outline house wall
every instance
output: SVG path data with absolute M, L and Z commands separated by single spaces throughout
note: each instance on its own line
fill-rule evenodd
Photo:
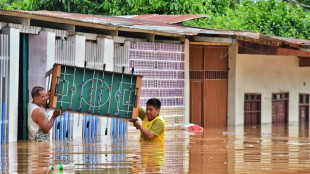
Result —
M 135 68 L 135 73 L 143 76 L 139 105 L 142 107 L 146 107 L 147 100 L 154 97 L 159 99 L 162 105 L 160 114 L 165 121 L 167 129 L 174 129 L 182 126 L 186 117 L 184 115 L 189 111 L 185 109 L 185 98 L 188 94 L 185 88 L 186 84 L 185 77 L 186 62 L 185 45 L 178 43 L 178 44 L 162 42 L 134 42 L 130 41 L 129 60 L 129 64 L 130 68 Z
M 234 49 L 234 55 L 230 56 L 229 61 L 229 65 L 230 69 L 229 74 L 229 88 L 228 95 L 229 93 L 228 108 L 228 125 L 242 125 L 244 122 L 244 93 L 261 93 L 261 123 L 272 123 L 272 93 L 289 92 L 289 122 L 299 121 L 299 106 L 298 108 L 299 100 L 299 93 L 310 93 L 310 68 L 303 68 L 299 67 L 299 59 L 295 56 L 281 56 L 259 55 L 237 54 L 237 49 Z
M 33 87 L 38 86 L 45 87 L 46 83 L 45 74 L 47 67 L 47 47 L 48 33 L 46 32 L 40 32 L 40 34 L 38 35 L 29 35 L 29 64 L 28 79 L 29 99 L 31 102 L 32 100 L 31 91 Z
M 9 100 L 8 107 L 8 111 L 6 111 L 8 114 L 8 125 L 7 134 L 8 138 L 7 141 L 10 142 L 16 142 L 17 140 L 17 133 L 18 127 L 17 129 L 18 115 L 18 100 L 19 68 L 19 48 L 20 40 L 19 38 L 20 32 L 18 29 L 10 28 L 4 28 L 2 31 L 3 34 L 7 34 L 9 37 L 9 59 L 10 63 L 9 68 L 9 89 L 7 89 L 7 90 L 9 94 L 8 96 Z
M 228 89 L 227 108 L 227 124 L 230 125 L 235 125 L 236 119 L 236 103 L 235 99 L 236 93 L 236 78 L 237 80 L 236 73 L 236 61 L 237 45 L 239 44 L 233 44 L 230 49 L 228 55 L 228 65 L 229 69 L 228 74 Z
M 49 32 L 47 32 L 47 60 L 46 59 L 47 63 L 46 63 L 47 65 L 46 72 L 53 68 L 53 66 L 55 62 L 55 39 L 56 41 L 55 33 Z M 46 86 L 48 86 L 47 84 Z

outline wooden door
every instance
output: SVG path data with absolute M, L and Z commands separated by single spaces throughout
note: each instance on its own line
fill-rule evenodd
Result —
M 304 122 L 305 123 L 309 121 L 309 110 L 308 112 L 309 106 L 299 106 L 299 115 L 300 119 L 299 117 L 300 122 Z
M 274 101 L 273 104 L 273 109 L 272 107 L 273 111 L 272 120 L 274 122 L 286 122 L 286 101 Z
M 299 94 L 299 137 L 309 137 L 309 133 L 310 133 L 309 129 L 310 125 L 310 120 L 309 107 L 310 107 L 309 103 L 309 99 L 310 95 L 308 94 Z
M 259 94 L 245 94 L 244 107 L 244 125 L 259 124 L 261 123 L 261 95 Z
M 278 94 L 273 94 L 272 109 L 272 122 L 274 123 L 278 123 L 287 122 L 288 120 L 288 93 L 276 93 Z
M 190 67 L 191 99 L 191 109 L 190 121 L 193 123 L 198 124 L 204 127 L 209 127 L 226 126 L 227 118 L 227 95 L 228 63 L 227 54 L 228 50 L 227 47 L 213 46 L 190 46 Z
M 202 104 L 203 96 L 203 82 L 199 81 L 192 81 L 190 84 L 191 91 L 190 102 L 191 113 L 190 120 L 191 123 L 203 126 L 203 112 L 202 108 L 203 108 Z
M 203 126 L 203 104 L 202 106 L 204 93 L 203 88 L 204 84 L 203 83 L 204 78 L 203 69 L 203 59 L 204 47 L 202 46 L 193 46 L 195 47 L 191 47 L 190 52 L 190 82 L 190 90 L 191 88 L 190 95 L 190 122 L 198 125 Z
M 300 94 L 299 97 L 299 120 L 301 123 L 305 123 L 309 122 L 309 94 Z

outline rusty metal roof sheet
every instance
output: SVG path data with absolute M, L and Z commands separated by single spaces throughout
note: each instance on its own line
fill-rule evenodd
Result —
M 31 19 L 35 19 L 45 21 L 52 21 L 54 22 L 68 24 L 90 26 L 88 25 L 96 24 L 90 27 L 101 27 L 103 28 L 108 27 L 112 30 L 116 30 L 137 32 L 141 32 L 155 34 L 168 34 L 172 36 L 181 36 L 188 35 L 186 36 L 203 35 L 216 35 L 237 36 L 241 36 L 256 39 L 262 39 L 279 41 L 292 43 L 300 45 L 310 45 L 310 40 L 297 39 L 273 36 L 262 35 L 258 33 L 250 31 L 219 30 L 214 29 L 200 28 L 173 25 L 157 21 L 152 21 L 132 18 L 128 18 L 111 16 L 107 16 L 84 14 L 80 14 L 63 12 L 49 11 L 32 11 L 12 10 L 8 10 L 0 9 L 0 15 L 4 15 L 18 17 L 22 17 Z M 174 21 L 178 21 L 175 17 Z
M 208 29 L 205 29 L 199 33 L 202 34 L 208 34 L 221 35 L 238 36 L 251 37 L 249 38 L 259 39 L 261 35 L 262 34 L 250 31 L 230 30 L 222 30 Z
M 256 39 L 262 39 L 275 41 L 291 43 L 295 44 L 302 45 L 310 46 L 310 40 L 302 39 L 291 38 L 275 36 L 263 35 L 262 34 L 250 31 L 243 31 L 225 30 L 217 30 L 208 29 L 201 31 L 200 34 L 209 34 L 224 35 L 237 36 L 241 36 Z
M 310 40 L 300 39 L 292 38 L 282 37 L 276 36 L 272 36 L 264 35 L 263 38 L 268 39 L 276 40 L 278 41 L 282 41 L 295 44 L 300 45 L 309 45 L 310 47 Z
M 146 14 L 148 15 L 144 15 L 126 16 L 120 16 L 123 17 L 133 19 L 138 19 L 146 21 L 157 22 L 165 23 L 169 24 L 173 24 L 182 22 L 194 19 L 202 18 L 206 18 L 211 16 L 205 15 L 193 15 L 189 14 L 183 15 L 166 15 L 150 14 Z
M 172 25 L 164 23 L 158 22 L 154 22 L 136 19 L 130 19 L 118 17 L 110 16 L 93 15 L 87 14 L 80 14 L 63 12 L 49 11 L 32 11 L 10 10 L 5 10 L 1 9 L 0 14 L 6 15 L 10 15 L 10 13 L 14 13 L 27 14 L 29 19 L 35 17 L 33 16 L 40 17 L 46 17 L 50 18 L 67 20 L 71 21 L 102 25 L 103 26 L 110 26 L 115 27 L 120 30 L 124 29 L 124 30 L 128 29 L 139 30 L 139 31 L 143 30 L 148 33 L 157 32 L 168 33 L 176 35 L 197 35 L 202 29 L 193 28 L 181 26 Z M 60 20 L 59 23 L 63 23 Z

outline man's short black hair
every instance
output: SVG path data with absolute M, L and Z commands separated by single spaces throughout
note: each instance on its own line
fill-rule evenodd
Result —
M 156 98 L 152 98 L 148 100 L 146 104 L 149 105 L 153 106 L 154 108 L 159 109 L 161 108 L 161 103 L 159 99 Z
M 35 88 L 34 86 L 31 92 L 31 94 L 32 98 L 36 97 L 40 95 L 40 91 L 41 92 L 46 90 L 44 88 L 39 86 L 35 86 Z

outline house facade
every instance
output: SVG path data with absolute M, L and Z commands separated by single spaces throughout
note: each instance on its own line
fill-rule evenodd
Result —
M 252 32 L 238 31 L 214 30 L 173 25 L 181 21 L 171 22 L 157 21 L 151 18 L 141 19 L 87 15 L 58 12 L 41 11 L 33 12 L 0 10 L 1 58 L 1 74 L 2 80 L 1 104 L 2 122 L 3 141 L 14 141 L 27 138 L 27 112 L 26 107 L 31 98 L 28 92 L 35 86 L 40 85 L 49 89 L 50 84 L 49 77 L 45 75 L 52 67 L 54 63 L 83 67 L 86 60 L 87 67 L 100 70 L 105 63 L 108 71 L 121 71 L 121 67 L 125 67 L 128 74 L 133 67 L 136 74 L 143 75 L 143 80 L 140 101 L 142 107 L 149 97 L 158 97 L 163 103 L 161 114 L 167 123 L 167 128 L 180 128 L 187 123 L 194 123 L 205 127 L 212 126 L 242 125 L 309 120 L 310 64 L 310 41 L 267 36 Z M 107 136 L 121 137 L 125 135 L 128 130 L 127 124 L 115 119 L 99 117 L 92 115 L 83 115 L 66 113 L 56 121 L 51 138 L 58 139 L 104 135 L 104 130 L 108 130 Z

